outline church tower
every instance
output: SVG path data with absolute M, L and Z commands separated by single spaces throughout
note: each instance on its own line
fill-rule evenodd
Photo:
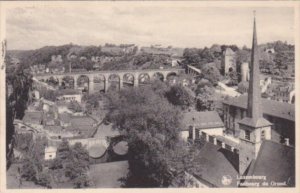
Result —
M 250 66 L 250 74 L 248 96 L 247 111 L 247 115 L 239 123 L 240 134 L 239 163 L 239 174 L 243 175 L 251 163 L 251 161 L 256 159 L 261 145 L 262 141 L 271 139 L 271 123 L 264 118 L 262 114 L 261 93 L 260 88 L 259 63 L 257 42 L 256 27 L 256 20 L 254 16 L 253 38 L 252 45 L 251 61 Z

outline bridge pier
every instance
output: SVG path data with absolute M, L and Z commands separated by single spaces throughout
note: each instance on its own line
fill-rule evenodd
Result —
M 88 84 L 89 94 L 95 93 L 94 92 L 94 84 L 93 80 L 89 80 L 89 86 Z
M 123 78 L 120 77 L 119 82 L 119 90 L 123 89 Z
M 104 88 L 105 92 L 106 93 L 107 93 L 109 85 L 108 78 L 105 78 Z
M 137 87 L 139 86 L 139 75 L 138 74 L 134 74 L 134 85 L 132 86 Z

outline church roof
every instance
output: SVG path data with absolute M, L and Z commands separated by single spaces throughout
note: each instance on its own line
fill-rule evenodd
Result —
M 295 105 L 287 103 L 280 102 L 278 101 L 270 100 L 262 98 L 262 109 L 264 114 L 269 115 L 274 117 L 278 117 L 284 119 L 290 120 L 291 121 L 295 121 Z M 228 105 L 235 106 L 240 108 L 247 109 L 247 95 L 243 95 L 239 97 L 230 98 L 226 100 L 223 101 L 223 103 Z
M 253 119 L 248 117 L 244 117 L 243 119 L 238 122 L 241 124 L 242 124 L 255 128 L 263 127 L 272 125 L 269 121 L 263 118 L 259 118 L 256 120 Z
M 228 150 L 212 144 L 213 143 L 207 143 L 200 149 L 199 153 L 195 154 L 193 173 L 192 173 L 195 177 L 210 183 L 215 187 L 224 187 L 222 180 L 223 176 L 230 176 L 233 182 L 228 187 L 236 187 L 237 183 L 237 178 L 235 177 L 239 174 L 238 170 L 239 164 L 239 159 L 238 154 L 232 152 Z
M 288 186 L 295 186 L 295 150 L 293 147 L 274 142 L 269 140 L 265 140 L 262 144 L 256 160 L 251 164 L 249 170 L 247 174 L 249 176 L 266 176 L 266 182 L 272 182 L 270 181 L 279 182 L 286 182 Z M 252 180 L 246 180 L 249 182 L 254 182 L 253 178 Z

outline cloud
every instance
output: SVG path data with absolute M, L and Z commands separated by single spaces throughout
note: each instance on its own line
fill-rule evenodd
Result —
M 172 2 L 167 6 L 163 6 L 158 3 L 147 6 L 140 2 L 132 3 L 132 6 L 122 6 L 122 2 L 116 3 L 94 3 L 86 2 L 78 6 L 62 6 L 54 4 L 51 6 L 43 6 L 39 4 L 33 6 L 17 7 L 7 9 L 6 19 L 7 25 L 6 25 L 8 45 L 8 49 L 33 49 L 48 45 L 57 45 L 66 44 L 72 42 L 77 44 L 90 45 L 97 45 L 107 43 L 135 43 L 141 45 L 149 45 L 158 43 L 164 45 L 170 45 L 184 47 L 198 47 L 209 46 L 215 43 L 224 44 L 250 45 L 251 39 L 253 14 L 252 14 L 253 9 L 257 9 L 257 21 L 259 42 L 263 42 L 279 40 L 286 40 L 289 42 L 294 42 L 294 14 L 292 8 L 269 8 L 265 7 L 255 8 L 251 7 L 247 8 L 230 8 L 191 6 L 187 5 L 182 7 L 172 6 Z

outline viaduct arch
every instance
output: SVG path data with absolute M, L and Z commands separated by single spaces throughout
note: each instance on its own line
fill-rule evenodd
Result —
M 158 80 L 167 81 L 171 75 L 178 75 L 184 73 L 184 69 L 173 68 L 175 69 L 158 69 L 136 70 L 109 71 L 97 71 L 77 72 L 73 72 L 53 74 L 40 74 L 33 76 L 38 80 L 43 81 L 41 80 L 55 79 L 60 86 L 66 81 L 66 77 L 71 80 L 69 85 L 74 85 L 74 89 L 77 89 L 83 86 L 87 88 L 90 94 L 100 90 L 95 88 L 95 84 L 96 85 L 100 83 L 103 84 L 103 89 L 105 93 L 111 85 L 118 85 L 118 88 L 121 89 L 123 88 L 124 84 L 136 87 L 140 85 L 146 84 L 153 80 Z

